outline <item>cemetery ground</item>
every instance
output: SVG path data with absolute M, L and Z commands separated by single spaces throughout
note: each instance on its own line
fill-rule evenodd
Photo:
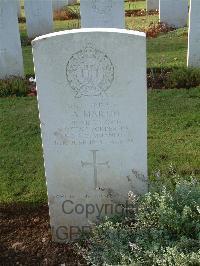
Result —
M 72 245 L 61 245 L 51 242 L 45 181 L 41 143 L 40 130 L 36 97 L 2 97 L 0 101 L 0 124 L 1 132 L 0 145 L 1 149 L 0 158 L 0 176 L 1 186 L 0 200 L 1 204 L 0 208 L 1 240 L 0 260 L 5 264 L 7 263 L 27 265 L 58 265 L 62 263 L 69 265 L 78 265 L 86 263 L 82 256 L 77 254 L 76 248 Z M 172 181 L 170 183 L 175 184 L 179 179 L 190 180 L 191 176 L 200 179 L 200 87 L 189 81 L 189 85 L 180 83 L 179 77 L 183 80 L 185 70 L 179 72 L 166 82 L 165 89 L 157 89 L 163 86 L 163 80 L 168 72 L 172 72 L 172 69 L 181 69 L 186 66 L 187 40 L 187 28 L 161 34 L 155 38 L 147 38 L 147 51 L 149 84 L 153 87 L 148 92 L 148 169 L 150 181 L 158 175 L 162 177 L 162 182 Z M 26 74 L 28 78 L 34 75 L 30 43 L 26 37 L 25 24 L 20 22 L 20 29 L 23 48 L 23 54 Z M 137 30 L 147 29 L 149 24 L 159 21 L 157 15 L 141 16 L 126 19 L 127 28 L 133 28 Z M 79 26 L 79 20 L 55 21 L 55 30 L 63 30 Z M 117 227 L 113 225 L 111 220 L 110 224 L 114 231 L 109 231 L 108 224 L 100 231 L 103 236 L 106 232 L 114 235 Z M 111 263 L 117 262 L 108 259 L 108 254 L 104 253 L 104 258 Z M 117 244 L 112 240 L 108 241 L 111 246 Z M 112 250 L 114 258 L 118 252 Z M 192 245 L 198 246 L 194 239 Z M 143 8 L 142 0 L 138 5 Z M 96 232 L 96 239 L 101 243 Z M 199 265 L 196 258 L 196 263 L 190 265 Z M 172 215 L 171 220 L 176 219 Z M 199 218 L 195 216 L 197 223 Z M 96 254 L 96 260 L 100 259 Z M 125 257 L 124 262 L 128 263 Z

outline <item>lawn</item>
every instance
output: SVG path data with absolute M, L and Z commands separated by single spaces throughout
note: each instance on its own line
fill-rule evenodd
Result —
M 175 31 L 167 33 L 168 34 L 161 34 L 158 38 L 148 39 L 147 40 L 147 59 L 148 67 L 151 68 L 165 68 L 182 67 L 186 67 L 187 59 L 187 28 L 183 28 L 185 29 L 179 29 Z
M 129 1 L 125 2 L 125 10 L 132 10 L 136 9 L 134 10 L 142 9 L 146 9 L 146 1 L 136 1 L 128 2 Z
M 179 90 L 151 91 L 148 95 L 148 158 L 149 176 L 152 177 L 156 171 L 160 170 L 163 174 L 169 174 L 171 164 L 181 176 L 187 177 L 193 174 L 200 178 L 200 115 L 199 111 L 200 107 L 200 89 L 192 89 L 190 90 Z M 42 153 L 39 123 L 36 98 L 27 97 L 25 98 L 9 98 L 1 99 L 0 104 L 0 113 L 2 114 L 0 119 L 1 129 L 0 150 L 0 179 L 1 185 L 0 202 L 5 202 L 9 203 L 18 202 L 40 203 L 46 201 L 46 192 Z
M 40 130 L 38 116 L 36 98 L 30 98 L 7 98 L 0 100 L 0 114 L 1 112 L 0 120 L 1 130 L 0 147 L 1 151 L 0 156 L 0 184 L 1 182 L 0 191 L 0 201 L 13 203 L 19 201 L 37 202 L 44 201 L 46 196 L 44 176 L 43 161 L 41 146 Z

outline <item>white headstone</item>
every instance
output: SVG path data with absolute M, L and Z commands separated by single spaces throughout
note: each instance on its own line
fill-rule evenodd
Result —
M 53 15 L 52 4 L 52 0 L 25 0 L 24 3 L 25 12 L 26 18 L 27 31 L 28 35 L 29 38 L 33 38 L 41 35 L 49 33 L 53 31 Z
M 159 0 L 147 0 L 147 4 L 146 2 L 147 6 L 147 11 L 154 10 L 159 10 Z
M 187 65 L 190 67 L 200 67 L 200 1 L 198 0 L 194 0 L 190 1 L 190 6 L 189 25 L 189 29 L 188 48 L 188 54 Z
M 53 233 L 53 239 L 60 242 L 71 240 L 82 230 L 88 229 L 90 221 L 94 222 L 98 220 L 98 216 L 111 215 L 117 212 L 122 212 L 120 207 L 127 199 L 128 191 L 143 193 L 147 191 L 147 108 L 146 99 L 147 95 L 146 84 L 146 39 L 144 33 L 123 30 L 111 29 L 82 29 L 51 34 L 37 38 L 32 43 L 37 84 L 42 136 L 50 213 L 50 220 Z
M 17 2 L 17 12 L 19 18 L 21 15 L 21 5 L 20 0 L 16 0 Z
M 162 22 L 166 23 L 171 26 L 173 26 L 177 28 L 183 27 L 187 25 L 188 15 L 188 0 L 160 0 L 159 7 L 159 16 L 160 22 Z
M 23 62 L 21 44 L 19 32 L 18 20 L 17 15 L 17 1 L 0 0 L 0 77 L 1 79 L 5 78 L 9 76 L 24 76 L 23 66 Z
M 80 3 L 81 23 L 81 27 L 84 28 L 125 28 L 125 18 L 124 5 L 124 1 L 122 0 L 99 0 L 81 0 Z

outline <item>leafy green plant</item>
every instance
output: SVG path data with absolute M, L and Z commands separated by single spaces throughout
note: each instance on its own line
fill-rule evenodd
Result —
M 25 79 L 18 77 L 10 77 L 12 78 L 4 79 L 0 79 L 0 97 L 17 96 L 26 96 L 28 92 L 28 81 Z
M 107 219 L 99 225 L 94 228 L 85 248 L 83 252 L 88 262 L 94 265 L 148 265 L 177 266 L 200 265 L 200 183 L 194 180 L 189 181 L 181 181 L 177 183 L 173 189 L 162 185 L 158 191 L 150 192 L 142 197 L 139 197 L 136 202 L 134 196 L 133 199 L 135 213 L 128 216 L 125 219 L 116 221 L 112 219 Z

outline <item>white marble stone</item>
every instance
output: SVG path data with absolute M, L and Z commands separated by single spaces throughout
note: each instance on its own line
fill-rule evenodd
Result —
M 17 11 L 18 17 L 21 17 L 21 5 L 20 0 L 16 0 L 17 2 Z
M 154 10 L 159 10 L 159 0 L 146 0 L 147 2 L 146 3 L 147 7 L 147 11 Z
M 187 65 L 190 67 L 200 67 L 200 1 L 198 0 L 190 0 L 190 6 L 189 25 L 189 29 L 188 48 L 188 52 Z
M 147 104 L 146 73 L 146 39 L 144 33 L 115 29 L 83 29 L 61 32 L 38 37 L 32 42 L 37 86 L 45 165 L 50 213 L 50 220 L 54 240 L 60 242 L 74 239 L 79 230 L 86 230 L 91 223 L 97 221 L 99 216 L 110 215 L 122 211 L 120 205 L 126 202 L 128 192 L 143 193 L 147 191 Z
M 5 78 L 9 76 L 24 76 L 23 66 L 23 62 L 21 44 L 20 39 L 18 22 L 17 13 L 17 1 L 0 0 L 0 79 Z
M 34 38 L 38 36 L 52 32 L 53 32 L 53 17 L 52 0 L 24 0 L 24 5 L 26 18 L 26 22 L 28 37 L 30 38 Z
M 125 28 L 125 20 L 124 1 L 122 0 L 109 0 L 111 1 L 103 0 L 81 0 L 80 3 L 81 23 L 81 27 L 84 28 L 121 28 L 121 29 Z
M 188 15 L 188 0 L 160 0 L 159 5 L 159 16 L 160 22 L 162 22 L 166 23 L 171 26 L 173 26 L 177 28 L 183 27 L 187 25 Z

